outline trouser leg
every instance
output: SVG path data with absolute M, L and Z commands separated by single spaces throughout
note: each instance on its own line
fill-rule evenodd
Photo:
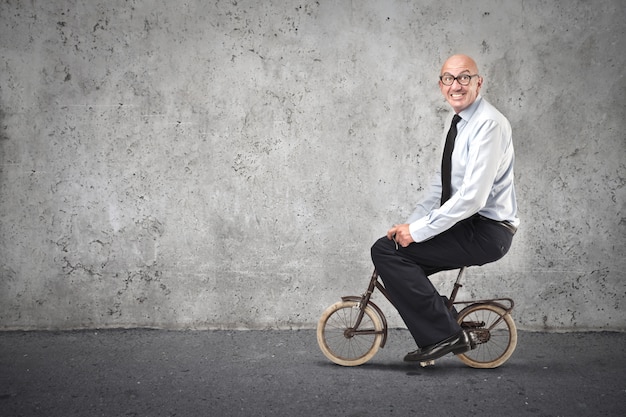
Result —
M 407 326 L 418 346 L 427 346 L 438 342 L 460 331 L 460 327 L 450 313 L 444 301 L 440 296 L 428 277 L 431 273 L 473 265 L 480 265 L 500 259 L 509 249 L 513 236 L 505 229 L 499 225 L 477 220 L 469 219 L 459 223 L 447 231 L 425 242 L 413 243 L 406 248 L 396 248 L 394 242 L 384 237 L 378 240 L 372 247 L 372 260 L 387 289 L 392 302 Z

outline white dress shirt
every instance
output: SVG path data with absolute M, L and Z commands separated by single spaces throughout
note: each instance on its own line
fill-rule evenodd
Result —
M 416 242 L 425 241 L 447 230 L 457 223 L 478 213 L 483 216 L 498 221 L 507 221 L 517 228 L 520 222 L 517 216 L 517 207 L 514 183 L 514 152 L 510 122 L 499 111 L 479 95 L 473 104 L 458 114 L 462 119 L 457 126 L 457 134 L 452 155 L 451 198 L 440 206 L 441 190 L 441 174 L 440 169 L 433 178 L 424 197 L 407 221 L 412 238 Z

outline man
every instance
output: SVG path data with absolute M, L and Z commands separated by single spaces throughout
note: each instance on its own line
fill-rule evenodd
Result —
M 441 92 L 455 113 L 448 137 L 441 170 L 435 176 L 426 194 L 406 223 L 394 226 L 372 246 L 372 260 L 389 293 L 390 297 L 419 347 L 405 356 L 405 361 L 426 361 L 438 358 L 449 353 L 460 354 L 470 349 L 469 336 L 461 328 L 428 278 L 432 273 L 473 265 L 482 265 L 499 259 L 507 253 L 519 223 L 513 177 L 514 154 L 511 129 L 508 120 L 479 94 L 483 80 L 473 59 L 464 55 L 454 55 L 446 60 L 441 70 L 439 85 Z

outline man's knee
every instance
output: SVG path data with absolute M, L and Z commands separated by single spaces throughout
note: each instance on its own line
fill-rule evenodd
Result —
M 371 248 L 371 257 L 375 264 L 377 260 L 380 256 L 383 256 L 392 252 L 395 247 L 394 242 L 386 237 L 382 237 L 373 244 Z

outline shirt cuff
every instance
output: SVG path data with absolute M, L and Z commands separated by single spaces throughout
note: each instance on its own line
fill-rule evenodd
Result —
M 415 242 L 421 242 L 426 240 L 432 237 L 427 233 L 428 229 L 428 217 L 423 217 L 409 224 L 409 231 L 412 237 Z

